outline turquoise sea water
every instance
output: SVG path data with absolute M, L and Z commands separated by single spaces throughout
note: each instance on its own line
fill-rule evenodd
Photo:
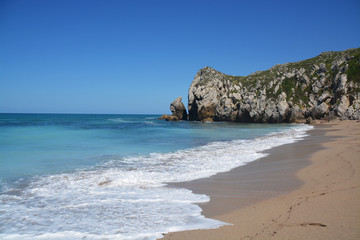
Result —
M 270 125 L 266 124 L 204 123 L 184 121 L 178 122 L 169 122 L 158 119 L 159 115 L 109 115 L 43 114 L 0 114 L 0 239 L 154 239 L 167 232 L 187 229 L 214 228 L 226 224 L 215 220 L 204 218 L 201 214 L 201 209 L 193 203 L 208 201 L 208 197 L 204 195 L 197 195 L 188 190 L 167 188 L 165 183 L 183 181 L 206 177 L 240 166 L 264 156 L 263 150 L 301 139 L 310 127 L 303 125 L 292 125 L 286 124 Z

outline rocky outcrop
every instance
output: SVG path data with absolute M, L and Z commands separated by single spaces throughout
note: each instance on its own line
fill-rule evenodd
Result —
M 277 65 L 266 71 L 256 72 L 248 76 L 235 76 L 227 75 L 209 67 L 199 70 L 190 86 L 188 100 L 189 120 L 210 121 L 267 122 L 271 123 L 288 122 L 306 122 L 310 119 L 359 119 L 360 113 L 360 48 L 337 52 L 325 52 L 314 58 L 299 62 Z
M 182 97 L 179 97 L 173 101 L 170 105 L 170 109 L 172 113 L 172 115 L 168 115 L 166 114 L 162 115 L 159 119 L 167 120 L 168 121 L 172 121 L 187 120 L 187 112 L 185 107 L 183 103 L 182 102 Z
M 164 114 L 158 119 L 162 120 L 171 121 L 178 121 L 180 120 L 177 116 Z
M 182 101 L 182 97 L 179 97 L 173 101 L 170 106 L 170 109 L 172 113 L 172 115 L 177 117 L 181 120 L 187 120 L 187 113 L 186 109 L 184 105 L 181 101 Z

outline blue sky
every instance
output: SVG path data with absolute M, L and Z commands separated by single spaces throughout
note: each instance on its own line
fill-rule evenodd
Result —
M 276 64 L 297 61 L 313 57 L 324 51 L 337 51 L 360 46 L 360 0 L 324 1 L 227 1 L 194 1 L 121 0 L 115 1 L 15 0 L 0 0 L 0 112 L 77 113 L 170 113 L 169 104 L 179 95 L 187 105 L 187 91 L 197 71 L 202 67 L 210 66 L 222 72 L 233 75 L 247 75 L 258 70 L 265 70 Z

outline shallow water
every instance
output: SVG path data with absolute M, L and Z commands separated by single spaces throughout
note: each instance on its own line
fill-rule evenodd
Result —
M 211 123 L 204 124 L 196 122 L 168 122 L 158 119 L 158 115 L 85 115 L 29 114 L 0 114 L 0 239 L 154 239 L 169 231 L 209 228 L 215 228 L 225 224 L 216 220 L 208 219 L 201 215 L 201 209 L 193 203 L 209 201 L 208 196 L 195 194 L 188 190 L 167 188 L 165 183 L 191 180 L 209 176 L 240 166 L 264 156 L 263 150 L 301 139 L 311 127 L 303 125 L 280 124 L 276 125 L 259 124 Z

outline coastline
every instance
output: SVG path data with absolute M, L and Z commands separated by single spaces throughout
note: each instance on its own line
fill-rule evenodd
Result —
M 309 131 L 309 135 L 302 140 L 292 144 L 288 144 L 268 150 L 269 156 L 234 169 L 226 173 L 221 173 L 211 177 L 188 182 L 169 185 L 175 187 L 185 187 L 196 193 L 206 194 L 212 198 L 210 202 L 198 205 L 203 209 L 203 214 L 207 217 L 233 224 L 216 229 L 184 231 L 166 234 L 163 239 L 295 239 L 358 239 L 360 235 L 360 191 L 360 167 L 357 154 L 360 150 L 360 124 L 355 121 L 343 121 L 318 124 L 315 128 Z

